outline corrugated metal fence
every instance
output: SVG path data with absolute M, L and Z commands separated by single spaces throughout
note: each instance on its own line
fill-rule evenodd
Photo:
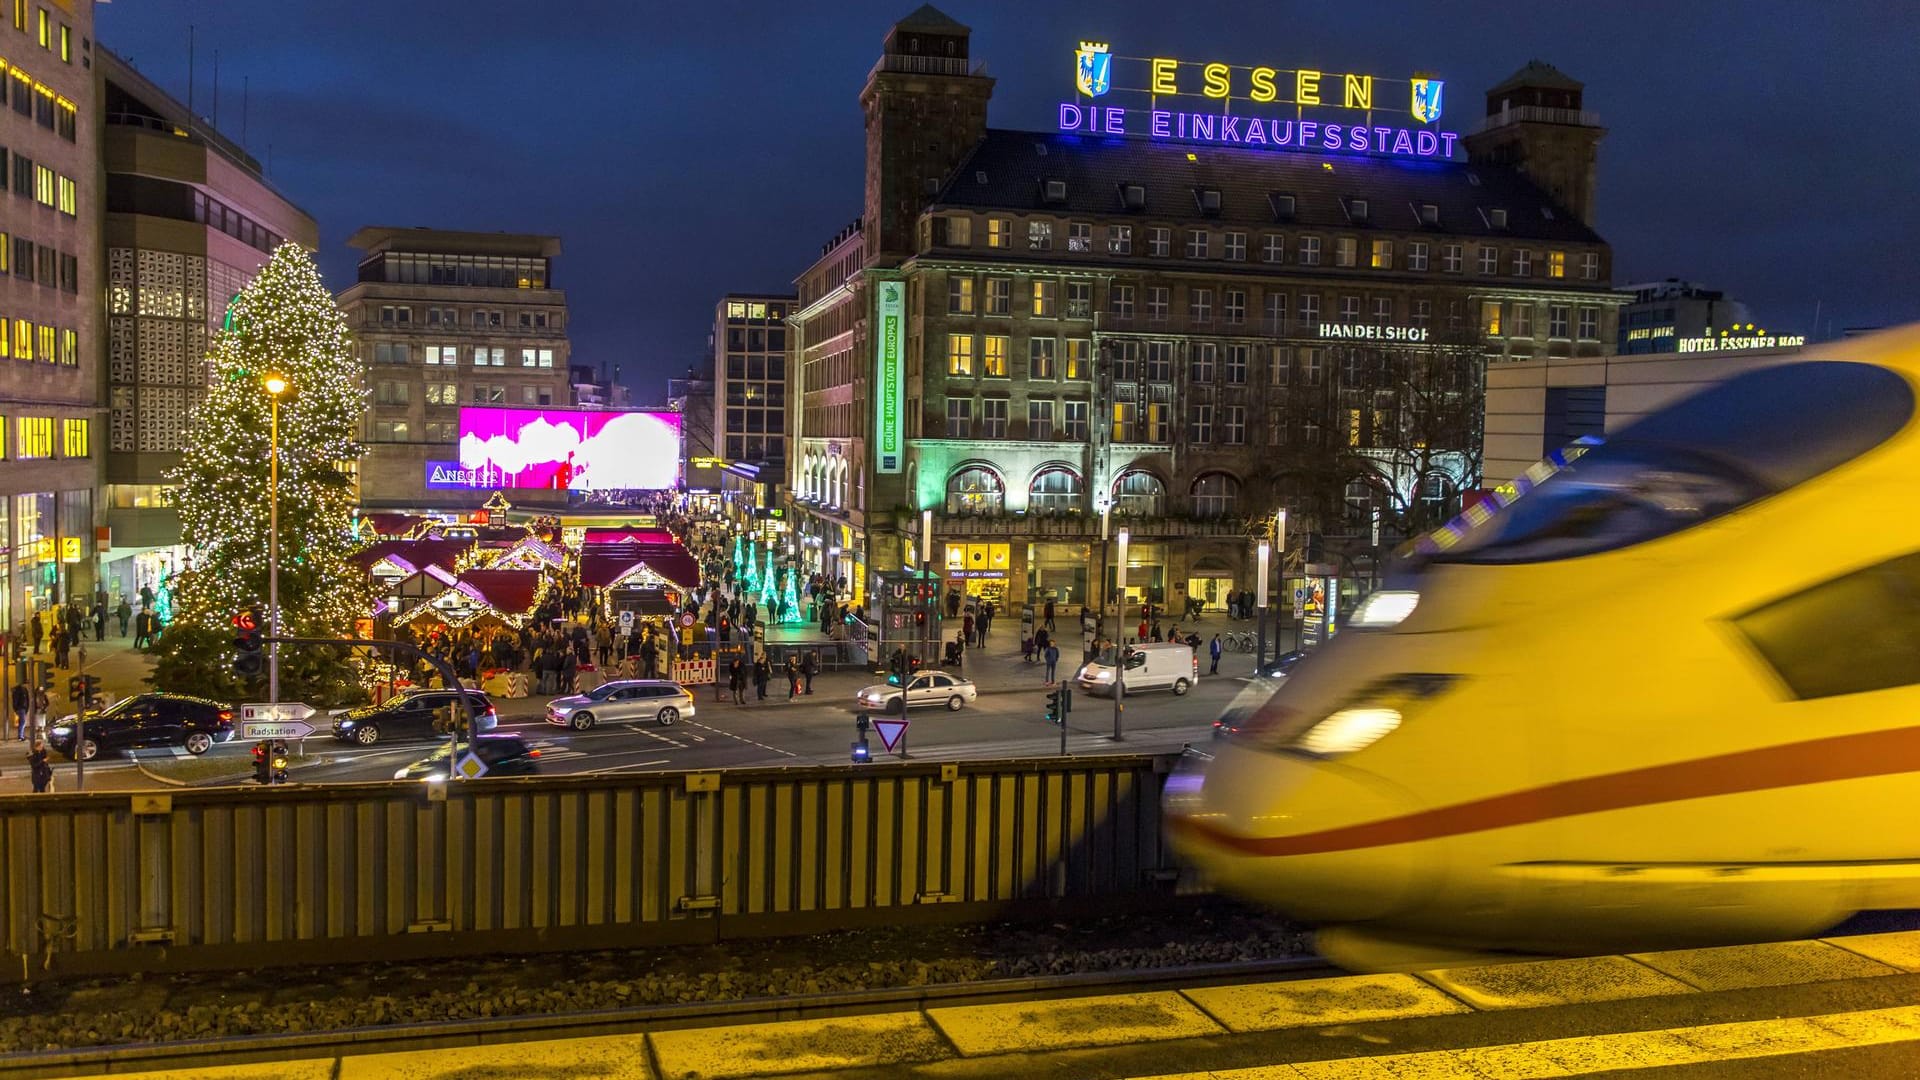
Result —
M 872 926 L 879 920 L 985 915 L 1015 904 L 1168 890 L 1172 859 L 1162 844 L 1159 793 L 1169 761 L 1149 756 L 502 780 L 450 785 L 408 783 L 0 798 L 1 913 L 7 978 L 30 978 L 48 966 L 57 971 L 152 969 L 711 940 L 724 936 Z

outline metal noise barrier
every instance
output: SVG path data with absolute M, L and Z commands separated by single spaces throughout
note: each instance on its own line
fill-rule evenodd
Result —
M 1028 908 L 1172 893 L 1176 875 L 1161 830 L 1160 791 L 1172 758 L 1138 756 L 526 778 L 447 783 L 394 782 L 306 787 L 0 797 L 1 979 L 125 971 L 233 967 L 413 956 L 647 945 L 988 917 Z

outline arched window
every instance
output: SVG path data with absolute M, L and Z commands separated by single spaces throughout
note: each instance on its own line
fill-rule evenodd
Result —
M 1195 480 L 1191 490 L 1194 517 L 1205 519 L 1216 519 L 1229 517 L 1236 512 L 1239 495 L 1239 482 L 1229 475 L 1215 472 L 1203 474 Z
M 1114 511 L 1123 516 L 1163 516 L 1165 508 L 1165 487 L 1159 478 L 1150 473 L 1139 471 L 1123 473 L 1116 482 L 1114 488 Z
M 1030 487 L 1028 505 L 1030 513 L 1049 516 L 1080 513 L 1085 489 L 1080 476 L 1071 469 L 1061 466 L 1053 466 L 1043 470 L 1034 479 Z
M 977 465 L 957 470 L 951 475 L 947 484 L 946 511 L 951 514 L 996 515 L 1002 512 L 1004 504 L 1004 487 L 999 477 L 989 469 Z

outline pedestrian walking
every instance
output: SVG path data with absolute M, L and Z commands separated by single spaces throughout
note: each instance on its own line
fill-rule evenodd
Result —
M 963 625 L 963 635 L 965 642 L 969 645 L 975 644 L 976 620 L 975 615 L 970 612 L 964 616 Z
M 1055 603 L 1052 599 L 1048 599 L 1044 605 L 1043 614 L 1043 625 L 1046 630 L 1051 631 L 1055 631 Z
M 1217 674 L 1218 667 L 1223 649 L 1223 645 L 1219 634 L 1215 633 L 1209 643 L 1208 648 L 1211 664 L 1209 674 Z
M 978 640 L 980 645 L 984 646 L 988 638 L 991 624 L 995 615 L 993 605 L 990 603 L 986 603 L 981 606 L 978 627 Z
M 104 641 L 105 637 L 107 618 L 108 613 L 104 602 L 97 602 L 92 606 L 92 617 L 94 625 L 96 642 Z
M 742 660 L 738 655 L 729 660 L 729 687 L 732 693 L 733 704 L 745 705 L 745 690 L 747 682 L 745 667 Z
M 118 636 L 124 638 L 128 636 L 129 621 L 133 613 L 133 609 L 126 598 L 122 596 L 114 612 L 118 623 Z
M 32 693 L 24 683 L 16 683 L 11 690 L 11 704 L 16 724 L 16 738 L 23 741 L 26 739 L 27 722 L 32 700 Z
M 1045 680 L 1047 685 L 1053 685 L 1056 680 L 1056 670 L 1060 655 L 1057 644 L 1049 643 L 1044 655 L 1045 661 Z
M 757 700 L 764 701 L 767 696 L 767 690 L 771 675 L 770 666 L 766 657 L 762 655 L 755 660 L 753 668 L 753 679 L 756 691 Z
M 63 670 L 69 667 L 70 657 L 69 634 L 66 626 L 62 623 L 56 623 L 50 642 L 55 658 L 56 665 Z
M 792 701 L 799 695 L 801 679 L 800 662 L 795 655 L 789 653 L 784 664 L 785 672 L 789 685 L 788 701 Z
M 53 787 L 53 770 L 45 743 L 36 738 L 27 756 L 33 791 L 37 793 L 51 792 Z
M 801 666 L 801 672 L 804 682 L 803 694 L 811 696 L 814 692 L 812 685 L 813 680 L 819 669 L 817 650 L 809 650 L 802 659 Z
M 38 613 L 31 613 L 28 618 L 28 627 L 32 653 L 37 654 L 41 651 L 45 633 L 43 625 Z

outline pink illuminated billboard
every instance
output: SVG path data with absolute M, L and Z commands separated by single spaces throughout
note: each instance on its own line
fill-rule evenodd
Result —
M 665 411 L 588 411 L 545 408 L 464 407 L 460 410 L 459 467 L 498 478 L 500 487 L 588 491 L 622 489 L 672 489 L 679 479 L 680 415 Z

